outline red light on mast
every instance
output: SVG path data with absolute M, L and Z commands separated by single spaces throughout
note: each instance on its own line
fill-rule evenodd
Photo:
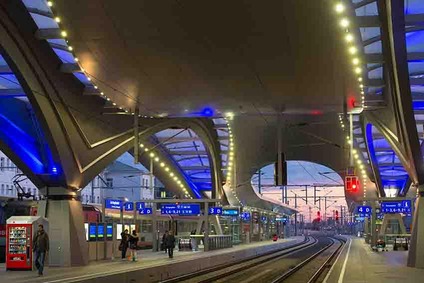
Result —
M 358 191 L 359 187 L 359 178 L 356 176 L 346 176 L 345 179 L 345 188 L 346 192 L 354 192 L 354 193 Z

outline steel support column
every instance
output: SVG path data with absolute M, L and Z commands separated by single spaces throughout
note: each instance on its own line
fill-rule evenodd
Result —
M 424 226 L 418 224 L 424 220 L 424 209 L 421 199 L 424 181 L 423 160 L 418 137 L 412 104 L 412 98 L 410 86 L 405 33 L 405 26 L 404 1 L 390 0 L 377 0 L 378 7 L 381 23 L 382 45 L 384 61 L 384 77 L 386 85 L 385 91 L 392 99 L 392 108 L 395 118 L 397 129 L 397 135 L 396 140 L 402 148 L 404 158 L 400 157 L 412 181 L 415 185 L 419 185 L 420 193 L 414 215 L 414 222 L 411 241 L 411 247 L 408 256 L 408 266 L 424 268 L 424 239 L 420 239 L 419 236 L 424 237 Z

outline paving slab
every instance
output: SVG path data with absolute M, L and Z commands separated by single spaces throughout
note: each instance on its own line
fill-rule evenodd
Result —
M 292 245 L 303 241 L 304 237 L 300 236 L 287 239 L 282 239 L 276 242 L 268 241 L 259 242 L 235 246 L 231 248 L 207 252 L 175 251 L 173 259 L 169 259 L 166 252 L 139 251 L 138 255 L 139 259 L 137 262 L 133 262 L 123 261 L 119 259 L 115 260 L 108 260 L 93 262 L 86 266 L 80 267 L 46 267 L 44 277 L 37 277 L 36 271 L 6 271 L 4 264 L 0 266 L 0 282 L 11 282 L 15 283 L 32 282 L 48 282 L 52 283 L 65 282 L 105 282 L 106 279 L 108 282 L 139 282 L 152 282 L 184 274 L 184 273 L 196 271 L 229 261 L 236 260 Z M 127 277 L 135 277 L 136 281 L 121 277 L 125 275 Z M 112 281 L 108 280 L 114 278 Z

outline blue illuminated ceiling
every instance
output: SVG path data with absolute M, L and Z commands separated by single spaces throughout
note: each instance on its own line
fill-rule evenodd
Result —
M 46 174 L 57 175 L 60 168 L 53 163 L 51 151 L 48 146 L 32 107 L 20 83 L 8 64 L 2 54 L 0 54 L 0 141 L 18 156 L 23 163 L 35 174 Z
M 201 139 L 190 129 L 167 129 L 160 132 L 156 133 L 154 138 L 159 145 L 165 150 L 168 155 L 183 172 L 185 178 L 191 186 L 190 187 L 193 192 L 200 198 L 200 191 L 211 191 L 213 187 L 212 180 L 211 166 L 209 160 L 208 153 Z
M 423 127 L 424 122 L 424 27 L 420 22 L 408 24 L 405 28 L 408 57 L 408 64 L 414 111 L 417 127 L 419 137 L 423 137 L 424 133 Z M 367 125 L 367 133 L 363 133 L 358 125 L 355 129 L 356 142 L 360 145 L 364 157 L 369 162 L 363 138 L 359 141 L 358 138 L 367 134 L 370 148 L 370 153 L 375 156 L 382 180 L 383 186 L 394 186 L 399 189 L 399 193 L 403 194 L 407 184 L 408 176 L 397 156 L 382 135 L 376 128 L 371 125 Z M 382 58 L 382 47 L 380 25 L 359 28 L 363 49 L 362 51 L 367 62 L 364 62 L 367 72 L 365 75 L 365 108 L 372 108 L 384 102 L 383 96 L 384 89 L 383 66 L 383 60 L 374 58 Z M 357 18 L 357 22 L 360 23 L 364 16 L 379 16 L 377 2 L 357 0 L 352 0 L 353 6 Z M 405 0 L 405 15 L 424 14 L 424 1 L 420 0 Z M 424 141 L 420 138 L 420 145 Z

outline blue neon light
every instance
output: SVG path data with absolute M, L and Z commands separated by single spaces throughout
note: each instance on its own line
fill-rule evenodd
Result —
M 213 109 L 209 107 L 205 107 L 202 111 L 202 115 L 208 117 L 212 117 L 214 115 L 214 111 Z
M 399 176 L 404 176 L 404 179 L 400 179 L 396 180 L 391 179 L 391 176 L 385 176 L 384 173 L 387 169 L 383 170 L 382 168 L 385 168 L 385 166 L 378 165 L 379 161 L 376 155 L 375 150 L 373 137 L 372 130 L 373 125 L 369 123 L 366 127 L 366 136 L 367 144 L 369 149 L 371 161 L 379 167 L 382 185 L 384 189 L 391 186 L 394 186 L 399 189 L 399 195 L 403 192 L 407 183 L 408 176 L 406 172 L 404 171 L 403 166 L 389 166 L 389 168 L 395 167 L 403 173 L 405 173 Z M 393 150 L 393 153 L 398 160 L 398 158 L 396 155 Z

